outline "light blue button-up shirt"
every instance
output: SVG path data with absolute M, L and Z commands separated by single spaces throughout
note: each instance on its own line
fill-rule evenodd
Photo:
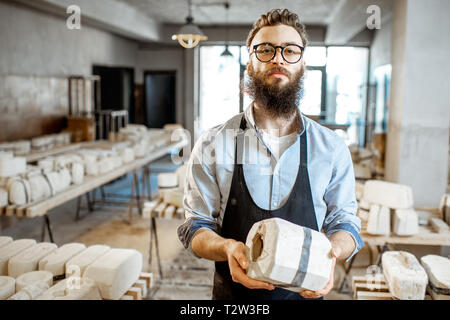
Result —
M 360 220 L 356 215 L 357 207 L 353 166 L 349 150 L 344 141 L 333 131 L 302 115 L 302 131 L 297 137 L 296 141 L 282 153 L 278 160 L 264 142 L 261 129 L 256 126 L 253 115 L 253 106 L 251 103 L 244 112 L 247 122 L 247 130 L 245 131 L 243 165 L 244 178 L 251 196 L 255 203 L 263 209 L 272 210 L 280 208 L 287 200 L 295 182 L 300 162 L 300 134 L 307 130 L 307 165 L 316 219 L 318 228 L 328 237 L 336 231 L 347 231 L 355 240 L 356 248 L 347 260 L 362 248 L 363 242 L 360 236 Z M 204 227 L 219 233 L 228 200 L 234 168 L 235 148 L 235 139 L 242 115 L 238 114 L 223 124 L 212 128 L 203 133 L 195 144 L 187 166 L 184 199 L 186 220 L 178 229 L 178 234 L 183 245 L 191 251 L 190 242 L 196 232 Z

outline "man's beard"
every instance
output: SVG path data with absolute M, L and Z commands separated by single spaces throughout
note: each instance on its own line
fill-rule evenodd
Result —
M 297 112 L 299 104 L 304 94 L 303 81 L 303 69 L 294 75 L 290 74 L 286 69 L 276 66 L 264 72 L 255 73 L 251 64 L 248 68 L 248 80 L 245 84 L 245 90 L 259 106 L 263 108 L 269 116 L 273 117 L 290 118 L 293 114 Z M 280 87 L 278 78 L 271 84 L 267 84 L 266 80 L 270 75 L 274 71 L 284 72 L 289 78 L 289 82 L 283 86 Z

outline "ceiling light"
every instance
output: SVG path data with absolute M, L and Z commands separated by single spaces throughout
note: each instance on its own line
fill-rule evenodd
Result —
M 172 36 L 172 40 L 178 40 L 179 44 L 185 48 L 194 48 L 200 42 L 208 39 L 200 29 L 200 28 L 193 23 L 193 18 L 191 12 L 191 1 L 189 0 L 188 4 L 189 6 L 189 13 L 186 19 L 186 23 L 177 33 Z

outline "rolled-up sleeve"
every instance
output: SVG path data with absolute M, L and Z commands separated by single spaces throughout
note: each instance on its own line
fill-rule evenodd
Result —
M 220 211 L 220 192 L 215 175 L 215 165 L 214 138 L 207 132 L 199 138 L 194 147 L 187 165 L 186 178 L 183 201 L 185 212 L 186 221 L 177 229 L 178 236 L 184 247 L 194 254 L 191 247 L 191 241 L 197 231 L 201 229 L 208 229 L 218 233 L 219 231 L 219 226 L 216 221 Z
M 349 233 L 354 240 L 356 245 L 355 249 L 346 261 L 350 260 L 364 245 L 360 235 L 361 225 L 360 218 L 356 216 L 357 206 L 355 191 L 355 180 L 352 159 L 348 148 L 342 139 L 339 139 L 338 145 L 335 150 L 332 177 L 324 195 L 324 199 L 327 204 L 327 212 L 323 226 L 323 230 L 328 238 L 337 231 L 343 231 Z

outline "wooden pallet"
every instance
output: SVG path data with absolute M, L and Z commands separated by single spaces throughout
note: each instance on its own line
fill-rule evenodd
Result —
M 380 275 L 376 278 L 371 278 L 367 276 L 353 276 L 352 279 L 353 298 L 356 300 L 392 300 L 394 299 L 390 292 L 387 284 L 385 279 L 383 275 Z
M 136 281 L 130 288 L 120 299 L 121 300 L 141 300 L 146 298 L 148 294 L 148 293 L 153 286 L 153 285 L 152 281 L 153 277 L 152 273 L 148 273 L 142 272 L 140 275 L 139 280 Z

